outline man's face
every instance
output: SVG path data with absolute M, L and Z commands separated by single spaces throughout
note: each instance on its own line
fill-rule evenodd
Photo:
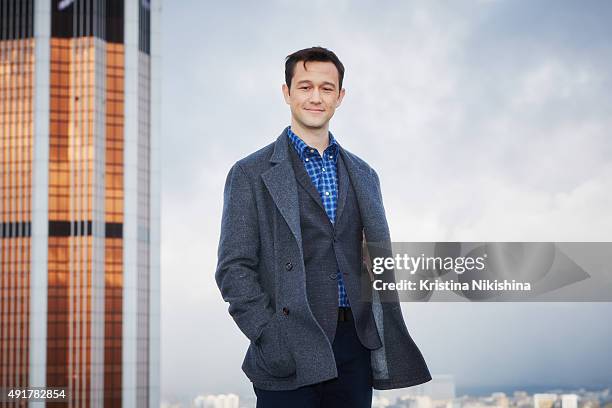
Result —
M 286 103 L 290 106 L 293 118 L 303 127 L 314 129 L 325 127 L 334 114 L 336 108 L 339 107 L 345 93 L 343 88 L 339 93 L 339 74 L 334 64 L 330 62 L 310 61 L 306 63 L 306 70 L 303 61 L 297 61 L 291 83 L 290 93 L 287 84 L 283 84 L 283 92 Z

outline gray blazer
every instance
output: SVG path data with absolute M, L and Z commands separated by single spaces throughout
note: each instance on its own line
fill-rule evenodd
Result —
M 230 170 L 226 180 L 217 267 L 215 277 L 223 298 L 229 305 L 228 311 L 240 329 L 250 341 L 241 369 L 258 388 L 270 390 L 289 390 L 335 378 L 338 374 L 330 341 L 313 315 L 307 298 L 297 185 L 288 150 L 289 144 L 285 128 L 276 141 L 236 162 Z M 404 322 L 397 296 L 381 302 L 375 290 L 372 297 L 372 311 L 382 346 L 371 351 L 373 389 L 389 389 L 407 387 L 432 380 L 422 355 L 410 336 Z M 358 201 L 366 242 L 391 243 L 381 194 L 379 179 L 375 171 L 361 159 L 340 146 L 340 151 Z

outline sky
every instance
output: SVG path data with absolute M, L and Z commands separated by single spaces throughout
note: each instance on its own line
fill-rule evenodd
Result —
M 386 212 L 393 241 L 612 241 L 612 24 L 612 3 L 604 1 L 458 1 L 454 2 L 328 1 L 206 2 L 162 2 L 162 345 L 162 398 L 168 399 L 207 393 L 253 393 L 240 367 L 248 342 L 232 320 L 214 280 L 225 177 L 234 162 L 273 141 L 290 122 L 290 112 L 281 95 L 285 57 L 296 50 L 317 45 L 334 50 L 345 66 L 345 98 L 329 125 L 339 144 L 366 160 L 380 176 Z M 612 303 L 411 303 L 402 305 L 407 326 L 433 374 L 453 374 L 458 386 L 546 385 L 612 386 Z

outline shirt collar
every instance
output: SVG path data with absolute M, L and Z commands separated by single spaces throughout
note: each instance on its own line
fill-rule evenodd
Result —
M 309 156 L 314 154 L 319 155 L 315 148 L 309 146 L 297 135 L 292 131 L 290 125 L 287 129 L 287 134 L 293 146 L 296 150 L 299 156 L 302 161 Z M 325 150 L 323 154 L 329 156 L 326 158 L 331 160 L 335 163 L 337 161 L 338 149 L 339 145 L 334 137 L 331 132 L 328 132 L 329 136 L 329 145 Z M 312 149 L 315 152 L 311 152 Z

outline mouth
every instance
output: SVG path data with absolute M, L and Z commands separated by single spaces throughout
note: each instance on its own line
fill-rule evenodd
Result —
M 309 109 L 305 108 L 305 110 L 316 114 L 321 113 L 325 112 L 324 111 L 324 110 L 313 109 Z

